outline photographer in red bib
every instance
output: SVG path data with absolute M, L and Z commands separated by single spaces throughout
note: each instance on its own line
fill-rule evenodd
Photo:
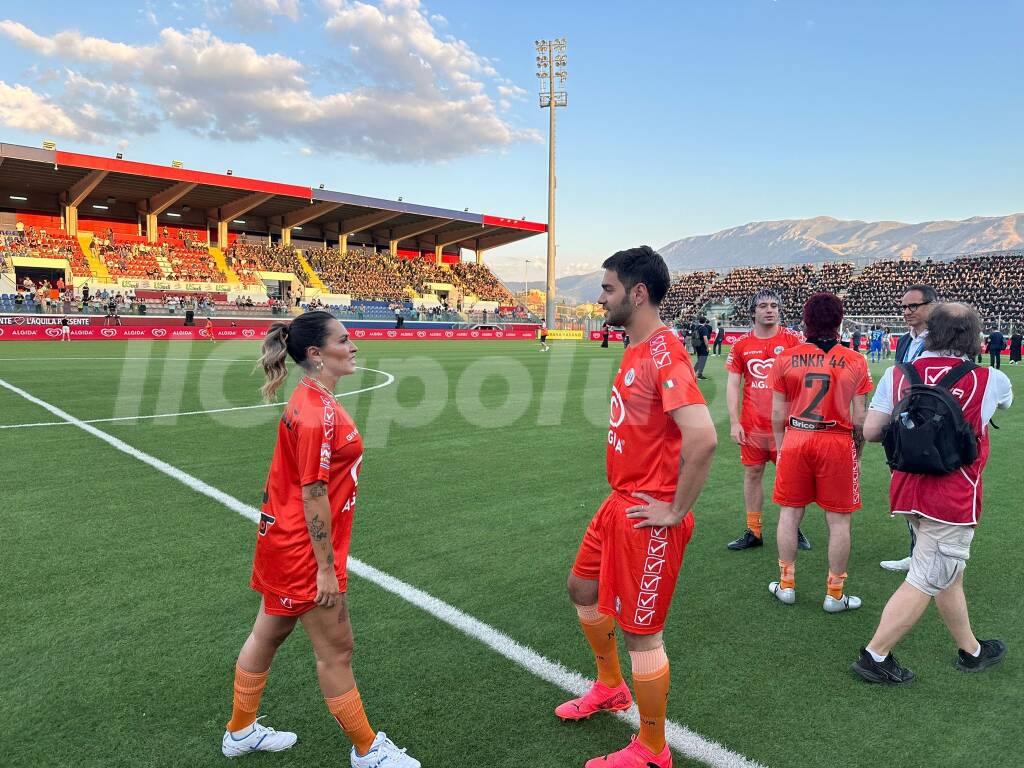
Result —
M 955 666 L 963 672 L 979 672 L 1001 661 L 1007 648 L 1001 640 L 978 640 L 971 627 L 963 585 L 963 576 L 976 526 L 982 515 L 982 477 L 989 454 L 988 425 L 996 410 L 1012 405 L 1012 389 L 1009 379 L 997 369 L 976 367 L 972 362 L 980 348 L 981 319 L 973 308 L 957 303 L 937 304 L 930 313 L 924 350 L 912 363 L 887 370 L 878 384 L 864 427 L 865 440 L 886 443 L 888 458 L 894 469 L 890 489 L 890 513 L 906 517 L 914 532 L 915 543 L 906 579 L 887 602 L 874 635 L 851 669 L 870 683 L 900 684 L 912 681 L 916 674 L 899 664 L 890 651 L 917 622 L 932 599 L 959 649 Z M 963 415 L 936 407 L 928 420 L 946 433 L 931 435 L 928 423 L 915 421 L 914 398 L 926 398 L 930 393 L 917 394 L 924 387 L 944 388 L 946 392 L 933 395 L 936 400 L 950 397 L 952 407 L 961 407 Z M 933 458 L 947 462 L 955 468 L 947 473 L 929 466 L 927 471 L 904 471 L 898 468 L 913 459 Z M 962 433 L 966 428 L 969 440 L 959 455 L 942 455 L 951 432 Z M 915 452 L 915 431 L 933 448 Z

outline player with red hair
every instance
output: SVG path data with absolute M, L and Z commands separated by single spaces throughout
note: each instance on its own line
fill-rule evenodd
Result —
M 850 514 L 861 507 L 859 483 L 859 459 L 864 440 L 863 427 L 866 414 L 865 396 L 873 386 L 865 357 L 839 344 L 839 330 L 844 316 L 842 301 L 832 293 L 816 293 L 809 298 L 802 313 L 807 341 L 782 352 L 776 359 L 768 381 L 773 393 L 772 426 L 779 449 L 774 499 L 781 507 L 777 531 L 780 579 L 769 584 L 769 591 L 787 605 L 796 601 L 795 578 L 798 527 L 810 502 L 824 508 L 829 531 L 827 591 L 823 606 L 827 612 L 835 613 L 860 607 L 860 598 L 843 594 L 850 547 Z

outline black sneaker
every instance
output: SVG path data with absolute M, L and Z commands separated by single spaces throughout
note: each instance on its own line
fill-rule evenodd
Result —
M 802 531 L 798 527 L 798 550 L 811 550 L 811 545 L 809 541 Z
M 868 682 L 884 684 L 897 684 L 908 683 L 914 680 L 916 676 L 914 672 L 909 669 L 901 667 L 891 652 L 882 662 L 876 662 L 869 652 L 864 647 L 860 651 L 860 658 L 851 665 L 851 669 L 862 678 Z
M 763 539 L 755 535 L 751 529 L 747 528 L 739 538 L 727 544 L 727 549 L 735 551 L 763 546 Z
M 958 650 L 958 658 L 955 665 L 961 671 L 970 673 L 979 672 L 1002 661 L 1006 652 L 1006 644 L 999 640 L 979 640 L 981 648 L 979 656 L 975 657 L 962 650 Z

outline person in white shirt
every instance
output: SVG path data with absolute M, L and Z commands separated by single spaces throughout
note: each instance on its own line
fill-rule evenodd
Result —
M 926 338 L 928 333 L 927 321 L 931 311 L 937 301 L 937 294 L 934 288 L 927 285 L 920 284 L 910 286 L 901 299 L 900 307 L 910 330 L 899 339 L 896 350 L 896 365 L 914 362 L 924 351 Z M 907 523 L 910 536 L 910 554 L 903 558 L 881 561 L 880 566 L 886 570 L 904 572 L 909 570 L 915 544 L 915 530 Z
M 980 346 L 976 330 L 981 324 L 977 311 L 961 303 L 938 304 L 931 318 L 932 332 L 927 339 L 927 348 L 911 366 L 888 369 L 878 384 L 864 427 L 865 440 L 880 442 L 896 408 L 914 382 L 937 387 L 942 382 L 963 412 L 963 419 L 977 439 L 977 455 L 972 461 L 947 474 L 929 474 L 894 470 L 890 490 L 890 514 L 904 516 L 917 535 L 907 578 L 887 602 L 874 635 L 851 668 L 864 679 L 872 683 L 899 684 L 913 681 L 915 673 L 896 662 L 891 650 L 919 620 L 932 600 L 959 650 L 955 668 L 968 673 L 979 672 L 1001 661 L 1007 646 L 999 639 L 978 639 L 971 626 L 963 586 L 963 574 L 969 560 L 971 543 L 983 512 L 983 474 L 989 455 L 989 424 L 997 409 L 1009 408 L 1013 400 L 1011 381 L 999 369 L 977 367 L 972 360 Z

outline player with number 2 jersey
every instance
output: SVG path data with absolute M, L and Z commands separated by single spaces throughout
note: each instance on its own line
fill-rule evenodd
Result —
M 866 409 L 865 397 L 873 386 L 865 357 L 839 343 L 839 330 L 843 317 L 843 302 L 832 293 L 817 293 L 809 298 L 802 313 L 808 341 L 784 351 L 777 357 L 768 381 L 773 391 L 773 428 L 779 450 L 774 498 L 781 508 L 776 538 L 779 555 L 780 579 L 769 584 L 769 591 L 784 604 L 793 604 L 796 598 L 795 579 L 798 528 L 808 504 L 815 503 L 825 510 L 829 532 L 829 569 L 824 610 L 833 613 L 860 607 L 860 598 L 843 593 L 850 546 L 850 513 L 861 507 L 859 483 L 859 460 Z

